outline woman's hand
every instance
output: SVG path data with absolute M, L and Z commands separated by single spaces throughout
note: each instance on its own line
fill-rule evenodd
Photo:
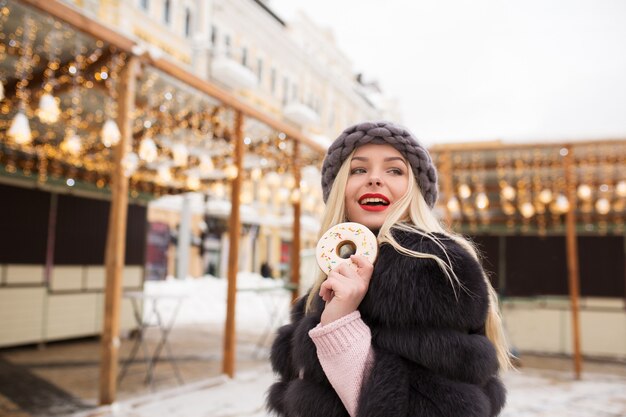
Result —
M 329 273 L 327 278 L 321 285 L 319 294 L 326 303 L 325 308 L 321 316 L 320 324 L 325 325 L 353 312 L 357 309 L 367 292 L 373 271 L 373 265 L 363 256 L 351 255 L 351 264 L 343 263 Z

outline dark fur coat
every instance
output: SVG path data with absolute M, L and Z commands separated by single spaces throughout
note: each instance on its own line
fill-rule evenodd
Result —
M 464 289 L 457 288 L 457 296 L 450 283 L 434 260 L 403 256 L 390 245 L 381 245 L 368 291 L 359 308 L 363 321 L 371 328 L 374 363 L 369 375 L 364 379 L 358 405 L 358 417 L 422 416 L 427 417 L 488 417 L 498 415 L 505 402 L 505 389 L 497 375 L 498 365 L 495 349 L 484 333 L 488 304 L 488 295 L 480 264 L 462 247 L 450 238 L 437 234 L 446 249 L 454 270 Z M 307 332 L 319 323 L 324 301 L 317 295 L 314 312 L 304 315 L 305 297 L 299 300 L 292 310 L 291 323 L 280 328 L 271 353 L 272 366 L 280 378 L 268 391 L 268 408 L 283 417 L 330 417 L 349 416 L 326 377 L 317 358 L 315 346 Z M 415 233 L 393 231 L 401 246 L 421 252 L 435 254 L 445 261 L 445 254 L 434 242 Z

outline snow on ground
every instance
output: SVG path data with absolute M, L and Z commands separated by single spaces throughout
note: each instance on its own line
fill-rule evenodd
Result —
M 264 417 L 268 415 L 264 408 L 265 395 L 274 378 L 269 363 L 261 363 L 258 367 L 246 372 L 241 372 L 232 380 L 224 376 L 217 377 L 117 403 L 112 406 L 107 406 L 76 414 L 71 417 Z M 626 417 L 626 378 L 612 375 L 585 373 L 582 381 L 574 381 L 570 372 L 523 369 L 519 372 L 509 372 L 503 377 L 509 393 L 502 417 Z M 226 309 L 226 280 L 208 277 L 203 279 L 173 280 L 146 283 L 145 290 L 147 294 L 183 294 L 187 296 L 177 317 L 177 324 L 202 323 L 223 323 Z M 283 321 L 287 318 L 290 293 L 281 289 L 281 281 L 263 279 L 254 274 L 239 274 L 238 279 L 237 308 L 237 329 L 260 333 L 266 328 L 272 312 Z M 170 308 L 170 315 L 175 303 L 160 305 L 165 309 Z
M 144 293 L 151 295 L 181 295 L 185 297 L 175 320 L 176 325 L 207 323 L 223 324 L 225 320 L 226 307 L 227 280 L 223 278 L 216 278 L 208 276 L 204 278 L 191 278 L 183 280 L 170 278 L 165 281 L 145 281 Z M 238 331 L 255 331 L 266 326 L 270 319 L 277 318 L 283 321 L 288 318 L 288 311 L 292 293 L 283 288 L 283 280 L 265 279 L 258 274 L 248 273 L 239 273 L 237 279 L 236 316 Z M 159 309 L 164 317 L 171 317 L 176 304 L 175 300 L 165 298 L 159 301 Z M 149 310 L 150 304 L 146 303 L 145 308 Z
M 573 381 L 571 372 L 525 370 L 521 372 L 509 372 L 503 377 L 509 393 L 506 406 L 501 417 L 622 417 L 626 415 L 626 378 L 609 375 L 597 374 L 585 374 L 582 381 Z M 74 415 L 74 417 L 219 417 L 264 417 L 269 415 L 264 409 L 265 394 L 274 377 L 268 365 L 257 370 L 241 374 L 231 381 L 225 377 L 219 377 L 175 389 L 123 402 L 111 407 L 105 407 L 85 413 Z

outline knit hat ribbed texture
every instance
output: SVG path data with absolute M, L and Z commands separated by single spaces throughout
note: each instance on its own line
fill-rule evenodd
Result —
M 324 203 L 327 200 L 335 178 L 342 164 L 354 149 L 360 146 L 368 144 L 389 144 L 399 151 L 408 161 L 425 200 L 428 205 L 433 209 L 438 196 L 437 171 L 428 152 L 406 128 L 386 121 L 379 122 L 363 122 L 345 129 L 329 148 L 322 167 L 322 186 Z

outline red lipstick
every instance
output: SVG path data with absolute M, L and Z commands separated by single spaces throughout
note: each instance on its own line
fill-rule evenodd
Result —
M 360 206 L 364 210 L 373 212 L 377 212 L 384 211 L 388 206 L 389 208 L 390 203 L 389 199 L 385 196 L 381 194 L 375 193 L 366 193 L 360 197 L 358 201 Z M 378 204 L 374 205 L 366 204 L 368 203 L 363 201 L 370 199 L 375 199 L 384 202 L 383 204 Z

